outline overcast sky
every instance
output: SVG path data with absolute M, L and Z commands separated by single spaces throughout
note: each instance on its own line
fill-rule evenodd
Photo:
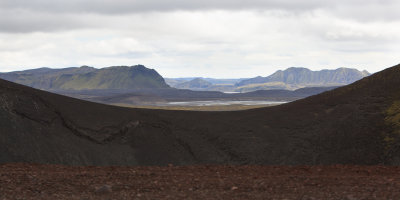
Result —
M 145 0 L 0 0 L 0 71 L 4 72 L 43 67 L 61 68 L 88 65 L 98 68 L 119 65 L 132 65 L 141 64 L 157 70 L 163 77 L 180 77 L 197 76 L 223 78 L 266 76 L 279 69 L 285 69 L 289 67 L 305 67 L 315 70 L 348 67 L 375 72 L 400 63 L 400 1 L 396 0 L 337 0 L 333 1 L 311 0 Z

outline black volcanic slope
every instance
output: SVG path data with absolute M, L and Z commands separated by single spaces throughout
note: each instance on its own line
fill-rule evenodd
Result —
M 400 64 L 358 81 L 353 84 L 291 103 L 268 108 L 231 112 L 198 112 L 131 109 L 110 106 L 88 102 L 53 94 L 0 80 L 0 163 L 15 162 L 56 163 L 74 165 L 162 165 L 170 163 L 177 164 L 336 164 L 400 164 Z

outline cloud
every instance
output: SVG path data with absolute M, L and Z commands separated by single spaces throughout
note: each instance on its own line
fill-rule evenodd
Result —
M 139 12 L 159 11 L 194 10 L 207 10 L 211 9 L 226 10 L 266 9 L 272 9 L 307 10 L 325 6 L 330 3 L 314 0 L 305 1 L 291 0 L 250 0 L 246 1 L 238 0 L 218 0 L 220 1 L 208 0 L 197 1 L 189 0 L 136 0 L 88 0 L 84 1 L 78 0 L 71 0 L 67 1 L 61 0 L 32 0 L 28 1 L 22 0 L 4 0 L 0 2 L 1 7 L 9 9 L 19 9 L 34 10 L 44 12 L 70 12 L 74 13 L 85 12 L 109 14 L 134 13 Z
M 383 4 L 377 0 L 298 1 L 294 0 L 254 0 L 188 1 L 178 0 L 172 1 L 150 0 L 146 1 L 120 0 L 87 1 L 32 0 L 28 1 L 16 0 L 1 0 L 0 8 L 0 71 L 7 71 L 46 66 L 51 67 L 65 67 L 85 65 L 100 67 L 115 65 L 126 65 L 143 64 L 157 69 L 162 75 L 173 76 L 249 77 L 259 75 L 267 75 L 278 69 L 294 66 L 301 66 L 313 69 L 345 67 L 356 67 L 374 72 L 391 65 L 397 64 L 400 51 L 400 22 L 398 14 L 394 10 L 399 7 L 398 1 L 387 1 Z
M 23 33 L 39 31 L 43 32 L 60 31 L 70 30 L 83 28 L 87 28 L 96 26 L 93 19 L 91 22 L 87 20 L 87 17 L 83 16 L 78 16 L 70 14 L 59 14 L 49 13 L 35 12 L 23 10 L 14 11 L 12 10 L 0 10 L 2 16 L 4 16 L 0 18 L 0 32 Z
M 0 32 L 12 32 L 59 31 L 81 29 L 95 27 L 100 27 L 107 28 L 109 24 L 98 20 L 98 18 L 117 18 L 121 16 L 128 18 L 133 15 L 142 15 L 166 13 L 185 12 L 231 11 L 236 12 L 244 11 L 285 13 L 289 15 L 299 15 L 308 14 L 313 15 L 314 13 L 323 12 L 335 17 L 347 20 L 366 22 L 377 21 L 398 21 L 400 18 L 400 14 L 397 10 L 400 6 L 400 1 L 392 0 L 341 0 L 331 1 L 309 0 L 249 0 L 245 1 L 241 0 L 204 0 L 200 1 L 182 0 L 71 0 L 2 0 L 0 3 L 0 12 L 2 16 L 0 19 Z M 115 21 L 111 23 L 119 23 Z
M 317 10 L 318 9 L 328 10 L 333 12 L 351 16 L 360 16 L 364 18 L 375 17 L 379 18 L 383 16 L 396 17 L 400 16 L 396 11 L 400 2 L 396 0 L 341 0 L 331 1 L 309 0 L 217 0 L 204 0 L 200 1 L 190 0 L 84 0 L 86 1 L 78 0 L 28 0 L 2 0 L 0 3 L 1 8 L 9 10 L 27 10 L 40 12 L 59 13 L 86 13 L 109 14 L 128 14 L 146 12 L 192 11 L 205 10 L 281 10 L 292 12 L 298 11 L 300 12 Z

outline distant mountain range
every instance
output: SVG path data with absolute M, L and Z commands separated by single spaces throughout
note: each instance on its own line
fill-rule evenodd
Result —
M 360 71 L 356 69 L 346 68 L 339 68 L 335 70 L 330 70 L 312 71 L 306 68 L 297 68 L 293 67 L 285 70 L 279 70 L 271 75 L 266 77 L 259 76 L 254 78 L 246 79 L 228 79 L 231 81 L 227 82 L 220 81 L 218 84 L 217 81 L 211 82 L 212 79 L 202 78 L 196 78 L 192 79 L 188 78 L 174 79 L 167 79 L 167 83 L 174 87 L 181 89 L 203 90 L 212 91 L 210 90 L 221 91 L 225 91 L 246 92 L 260 90 L 280 89 L 291 90 L 307 87 L 326 87 L 347 85 L 370 75 L 367 71 Z
M 201 78 L 189 78 L 167 79 L 168 83 L 177 88 L 170 87 L 163 78 L 153 69 L 149 69 L 142 65 L 129 66 L 117 66 L 98 69 L 86 66 L 60 69 L 43 68 L 5 73 L 0 73 L 0 78 L 10 81 L 39 89 L 48 91 L 81 99 L 107 104 L 133 106 L 138 105 L 154 105 L 165 104 L 165 102 L 182 101 L 221 100 L 256 100 L 279 101 L 291 101 L 303 98 L 333 89 L 334 87 L 309 87 L 302 90 L 293 90 L 293 91 L 278 89 L 271 91 L 257 91 L 249 90 L 242 94 L 225 94 L 221 92 L 234 91 L 238 87 L 234 85 L 252 79 L 223 79 Z
M 199 77 L 193 78 L 164 78 L 153 69 L 149 69 L 142 65 L 137 65 L 133 66 L 116 66 L 99 69 L 87 66 L 59 69 L 43 68 L 5 73 L 0 73 L 0 78 L 32 87 L 44 90 L 73 90 L 114 89 L 122 90 L 143 89 L 164 89 L 173 87 L 179 89 L 186 89 L 202 91 L 241 92 L 249 92 L 259 90 L 269 90 L 273 89 L 288 90 L 294 90 L 306 87 L 324 87 L 341 86 L 349 84 L 369 75 L 368 71 L 360 71 L 356 69 L 346 68 L 339 68 L 335 70 L 330 70 L 312 71 L 306 68 L 297 68 L 293 67 L 285 70 L 280 70 L 267 77 L 260 76 L 248 79 L 243 78 L 239 79 L 223 79 L 203 78 Z
M 352 83 L 365 77 L 371 75 L 366 71 L 360 71 L 356 69 L 346 68 L 339 68 L 335 70 L 330 70 L 312 71 L 306 68 L 297 68 L 294 67 L 286 69 L 285 71 L 279 70 L 271 75 L 266 77 L 259 76 L 251 79 L 244 80 L 234 85 L 238 87 L 238 90 L 243 91 L 251 90 L 255 88 L 258 89 L 296 89 L 304 87 L 334 86 L 338 86 L 345 85 Z
M 142 65 L 130 66 L 132 67 L 124 66 L 116 66 L 98 69 L 92 67 L 84 66 L 77 68 L 70 68 L 58 69 L 42 68 L 23 71 L 4 73 L 0 73 L 0 78 L 25 85 L 36 88 L 46 90 L 79 90 L 102 89 L 132 89 L 155 88 L 169 88 L 162 77 L 153 69 L 148 69 Z

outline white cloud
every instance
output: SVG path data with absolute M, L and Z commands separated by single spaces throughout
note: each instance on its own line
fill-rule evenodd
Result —
M 374 72 L 398 63 L 398 56 L 400 52 L 400 21 L 397 14 L 383 12 L 386 7 L 390 12 L 399 4 L 395 1 L 385 1 L 386 5 L 380 5 L 378 1 L 330 1 L 324 5 L 319 1 L 254 1 L 250 1 L 244 7 L 241 1 L 197 1 L 173 1 L 168 4 L 158 1 L 86 1 L 82 4 L 75 0 L 63 1 L 59 6 L 56 1 L 33 0 L 29 1 L 0 1 L 0 11 L 2 15 L 0 19 L 0 71 L 9 71 L 46 66 L 53 67 L 65 67 L 85 65 L 100 67 L 141 64 L 154 68 L 166 77 L 193 76 L 230 77 L 250 77 L 258 75 L 268 75 L 276 70 L 294 66 L 301 66 L 315 69 L 345 67 L 355 67 Z

